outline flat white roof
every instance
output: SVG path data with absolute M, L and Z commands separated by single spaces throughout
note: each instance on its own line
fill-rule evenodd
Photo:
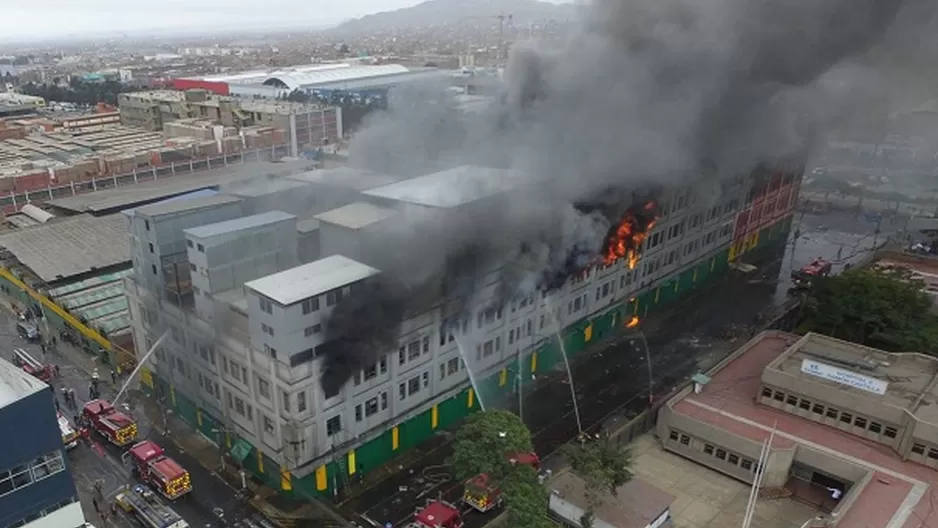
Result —
M 245 283 L 245 287 L 265 296 L 282 305 L 287 306 L 378 274 L 378 270 L 341 255 L 335 255 Z
M 355 230 L 363 228 L 374 223 L 380 222 L 395 215 L 396 211 L 371 204 L 363 202 L 355 202 L 320 214 L 313 217 L 320 221 L 345 227 Z
M 27 374 L 21 369 L 4 359 L 0 359 L 0 408 L 8 406 L 16 402 L 44 389 L 47 385 L 43 382 Z
M 523 183 L 522 173 L 510 170 L 465 165 L 402 181 L 366 191 L 364 194 L 381 198 L 440 208 L 450 208 L 470 203 L 477 200 L 505 192 L 517 187 Z

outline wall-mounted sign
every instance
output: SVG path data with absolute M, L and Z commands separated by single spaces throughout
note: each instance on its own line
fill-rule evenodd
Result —
M 860 374 L 838 367 L 826 364 L 810 359 L 803 359 L 801 369 L 803 373 L 815 376 L 837 383 L 880 395 L 885 395 L 888 387 L 888 382 Z

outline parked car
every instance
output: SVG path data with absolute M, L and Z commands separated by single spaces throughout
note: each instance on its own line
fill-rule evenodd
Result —
M 17 333 L 23 338 L 29 341 L 35 342 L 40 340 L 41 335 L 37 326 L 29 322 L 21 321 L 17 323 Z

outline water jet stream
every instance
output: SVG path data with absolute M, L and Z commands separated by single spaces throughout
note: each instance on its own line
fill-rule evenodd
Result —
M 168 330 L 162 334 L 141 359 L 135 368 L 127 378 L 123 385 L 118 392 L 111 403 L 116 406 L 118 401 L 140 369 L 148 359 L 160 345 L 164 339 L 168 336 L 169 332 Z
M 560 322 L 557 315 L 551 308 L 549 297 L 545 297 L 545 308 L 549 313 L 554 322 L 556 339 L 557 339 L 561 350 L 568 376 L 569 384 L 579 436 L 582 435 L 583 431 L 577 400 L 577 396 L 574 384 L 572 373 L 567 355 L 566 348 L 562 337 L 560 333 Z
M 463 346 L 459 338 L 454 335 L 454 339 L 457 345 L 458 350 L 468 374 L 476 399 L 479 404 L 480 408 L 484 413 L 485 408 L 472 368 L 471 368 Z

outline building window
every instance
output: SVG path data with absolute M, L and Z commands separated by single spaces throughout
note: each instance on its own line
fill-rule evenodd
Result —
M 327 420 L 326 425 L 327 436 L 333 436 L 337 434 L 342 431 L 341 419 L 341 415 L 337 415 Z
M 709 444 L 705 444 L 703 452 L 708 455 L 713 455 L 715 449 L 713 445 Z
M 867 420 L 859 416 L 855 418 L 854 425 L 861 428 L 866 429 L 867 425 Z
M 305 328 L 304 331 L 304 336 L 309 337 L 317 334 L 321 332 L 321 324 L 315 324 Z
M 301 391 L 297 393 L 297 398 L 298 412 L 303 412 L 307 410 L 306 396 L 305 391 Z
M 265 398 L 270 398 L 270 385 L 268 381 L 262 378 L 258 378 L 258 391 L 261 396 Z
M 825 408 L 823 405 L 819 404 L 814 404 L 812 408 L 812 410 L 815 414 L 822 415 L 824 412 Z
M 798 399 L 796 396 L 792 395 L 788 395 L 786 399 L 786 404 L 790 405 L 795 406 L 798 404 Z
M 399 365 L 403 366 L 406 362 L 406 357 L 405 348 L 406 347 L 402 346 L 399 349 Z
M 363 419 L 363 415 L 362 408 L 361 404 L 357 404 L 354 409 L 355 421 L 360 423 Z
M 853 417 L 851 413 L 843 412 L 842 412 L 840 417 L 840 421 L 848 424 L 852 423 Z
M 422 344 L 422 348 L 423 354 L 427 354 L 430 352 L 429 341 L 429 337 L 423 337 L 421 342 Z
M 416 340 L 408 344 L 408 351 L 407 353 L 408 361 L 412 361 L 420 357 L 421 352 L 420 345 L 419 341 Z
M 805 410 L 810 410 L 811 404 L 810 400 L 805 399 L 801 399 L 799 403 L 799 408 Z
M 387 410 L 388 406 L 388 393 L 385 391 L 380 394 L 380 402 L 381 410 Z
M 424 388 L 428 388 L 429 386 L 429 372 L 428 371 L 422 373 L 422 383 Z
M 882 425 L 876 422 L 870 422 L 869 427 L 869 431 L 877 434 L 881 433 L 882 429 Z
M 749 459 L 743 458 L 740 463 L 740 467 L 743 469 L 747 470 L 751 470 L 753 463 L 753 461 Z
M 734 454 L 729 454 L 727 460 L 729 463 L 734 465 L 738 465 L 739 461 L 739 459 L 738 455 Z
M 777 401 L 782 402 L 784 401 L 785 394 L 783 392 L 779 391 L 775 391 L 773 398 Z
M 412 396 L 418 393 L 420 389 L 420 378 L 415 376 L 408 381 L 408 396 Z
M 379 407 L 378 400 L 378 396 L 370 399 L 365 402 L 365 415 L 369 417 L 372 416 L 378 412 Z
M 287 392 L 283 392 L 281 393 L 282 399 L 282 405 L 283 409 L 286 413 L 291 411 L 290 398 L 288 393 Z
M 325 399 L 330 399 L 338 396 L 340 392 L 340 387 L 338 386 L 334 386 L 336 387 L 331 387 L 328 392 L 324 391 L 324 395 Z
M 262 311 L 272 315 L 272 301 L 265 297 L 259 297 L 259 306 Z
M 447 375 L 451 375 L 459 371 L 459 358 L 452 358 L 447 363 Z
M 275 430 L 274 421 L 264 414 L 263 419 L 263 423 L 265 432 L 269 434 L 274 434 Z
M 387 359 L 386 357 L 382 357 L 379 362 L 379 373 L 382 374 L 386 374 L 388 369 L 387 364 Z
M 200 243 L 198 244 L 197 245 L 197 250 L 204 253 L 205 251 L 204 245 Z
M 763 387 L 762 392 L 762 396 L 767 398 L 771 398 L 773 395 L 773 391 L 772 389 L 767 387 Z
M 154 275 L 158 275 L 157 267 L 154 263 L 151 267 L 152 272 Z
M 897 429 L 892 427 L 886 426 L 883 434 L 887 437 L 892 438 L 896 438 L 897 434 Z
M 727 455 L 726 451 L 722 449 L 717 449 L 716 452 L 716 458 L 720 459 L 721 460 L 725 460 Z
M 302 313 L 305 315 L 319 310 L 319 297 L 314 297 L 304 300 L 302 303 Z
M 911 451 L 912 453 L 922 455 L 920 454 L 924 454 L 925 450 L 925 445 L 916 443 L 912 446 Z
M 930 448 L 927 457 L 933 459 L 938 460 L 938 448 Z
M 406 398 L 406 387 L 405 383 L 400 383 L 399 386 L 399 400 L 402 401 Z
M 197 270 L 197 268 L 195 264 L 190 263 L 189 266 L 191 272 L 196 272 Z
M 194 245 L 192 241 L 193 240 L 187 239 L 186 241 L 187 247 L 192 248 Z
M 440 377 L 439 375 L 440 380 L 441 380 L 445 379 L 446 375 L 446 364 L 442 363 L 440 364 L 439 365 L 439 371 Z
M 376 378 L 378 374 L 377 368 L 377 364 L 374 364 L 364 369 L 363 374 L 364 380 L 367 381 Z
M 826 416 L 830 418 L 836 419 L 838 416 L 838 410 L 830 407 L 828 407 L 826 411 Z
M 689 446 L 690 441 L 690 437 L 686 434 L 682 434 L 680 437 L 680 443 L 686 446 Z
M 144 222 L 145 224 L 145 229 L 148 231 L 150 231 L 150 224 L 149 220 L 145 220 Z

